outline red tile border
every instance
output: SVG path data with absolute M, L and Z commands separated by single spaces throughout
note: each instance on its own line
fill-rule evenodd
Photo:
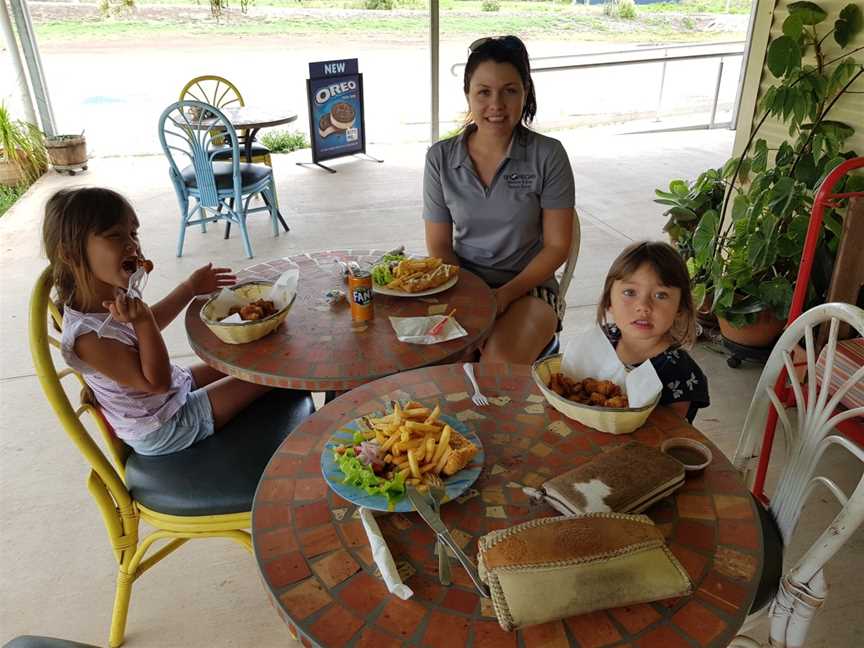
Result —
M 311 633 L 325 645 L 337 648 L 346 645 L 352 636 L 363 627 L 363 621 L 339 605 L 334 605 L 326 610 L 310 627 Z
M 586 614 L 569 618 L 564 621 L 573 636 L 578 638 L 581 648 L 600 648 L 615 643 L 621 639 L 621 634 L 610 620 L 605 611 Z

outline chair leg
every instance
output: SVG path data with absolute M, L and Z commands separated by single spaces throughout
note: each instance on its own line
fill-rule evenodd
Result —
M 231 221 L 226 219 L 226 225 L 224 237 L 225 240 L 229 239 L 230 235 L 231 225 Z M 234 212 L 234 198 L 229 198 L 229 208 L 232 213 Z
M 109 646 L 112 648 L 117 648 L 123 644 L 125 639 L 125 631 L 134 577 L 129 575 L 121 568 L 117 575 L 115 598 L 109 640 Z
M 183 215 L 181 217 L 180 230 L 178 242 L 177 247 L 177 257 L 182 257 L 182 253 L 185 237 L 185 233 L 187 226 L 187 222 L 189 218 L 188 208 L 183 211 Z
M 253 254 L 252 249 L 250 242 L 246 224 L 246 214 L 244 213 L 239 215 L 239 226 L 241 230 L 241 234 L 243 242 L 244 248 L 248 258 L 253 258 Z

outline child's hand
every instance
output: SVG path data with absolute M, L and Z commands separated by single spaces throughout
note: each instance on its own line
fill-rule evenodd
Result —
M 125 291 L 121 289 L 117 289 L 114 301 L 104 301 L 103 306 L 108 309 L 111 316 L 115 321 L 125 323 L 135 324 L 153 317 L 149 306 L 140 299 L 133 297 L 129 297 Z
M 236 282 L 236 277 L 232 272 L 230 268 L 218 267 L 214 268 L 212 262 L 194 271 L 186 281 L 195 296 L 209 294 L 223 287 L 234 285 Z

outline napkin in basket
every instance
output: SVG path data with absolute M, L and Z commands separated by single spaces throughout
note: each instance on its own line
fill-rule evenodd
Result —
M 281 310 L 292 302 L 296 294 L 299 277 L 299 269 L 293 268 L 283 273 L 271 287 L 266 299 L 273 302 L 277 310 Z M 243 321 L 239 314 L 228 315 L 231 308 L 245 306 L 248 302 L 238 297 L 235 291 L 227 287 L 222 289 L 213 304 L 214 319 L 224 323 L 242 323 Z
M 390 322 L 400 341 L 413 344 L 430 345 L 466 336 L 467 332 L 454 317 L 450 317 L 438 335 L 428 335 L 429 331 L 436 325 L 446 319 L 446 315 L 434 315 L 426 317 L 389 317 Z
M 631 371 L 627 370 L 603 331 L 598 325 L 581 333 L 568 344 L 561 362 L 561 371 L 570 378 L 577 380 L 589 377 L 599 380 L 609 380 L 622 387 L 628 398 L 629 408 L 633 409 L 651 405 L 659 395 L 663 386 L 651 362 L 646 361 Z

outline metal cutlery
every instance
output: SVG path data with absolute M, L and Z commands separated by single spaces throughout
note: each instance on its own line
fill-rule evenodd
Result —
M 451 583 L 450 562 L 446 547 L 436 536 L 436 541 L 435 552 L 438 558 L 438 565 L 439 581 L 442 585 L 449 586 Z M 446 493 L 443 483 L 437 475 L 432 474 L 427 477 L 429 488 L 429 493 L 433 506 L 433 510 L 440 518 L 440 505 L 446 495 Z

